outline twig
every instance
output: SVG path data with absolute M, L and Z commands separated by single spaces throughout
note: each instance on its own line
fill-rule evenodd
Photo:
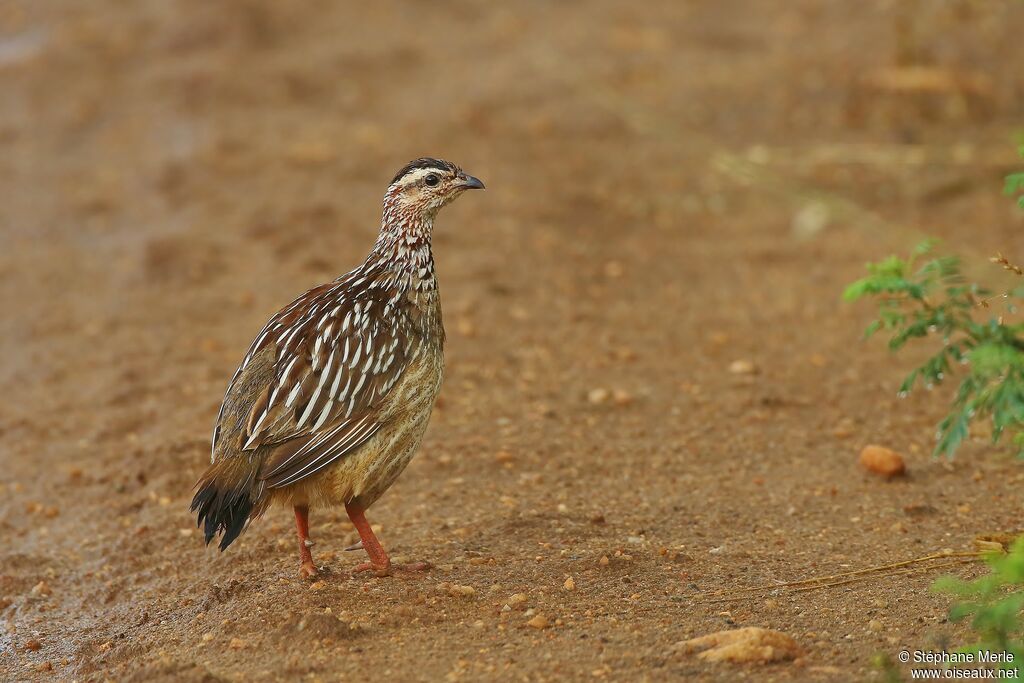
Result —
M 992 551 L 981 550 L 977 551 L 942 552 L 908 560 L 830 575 L 787 582 L 783 582 L 739 589 L 726 596 L 722 596 L 722 591 L 717 592 L 700 602 L 713 603 L 726 602 L 754 597 L 758 595 L 781 589 L 791 589 L 795 592 L 805 591 L 842 585 L 869 578 L 873 574 L 888 572 L 899 574 L 967 563 L 985 555 Z M 913 567 L 920 564 L 950 558 L 960 558 L 954 561 L 934 564 L 925 567 Z

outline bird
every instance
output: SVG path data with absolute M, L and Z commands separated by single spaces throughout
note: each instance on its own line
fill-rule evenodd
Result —
M 294 512 L 300 552 L 300 576 L 315 577 L 320 571 L 313 562 L 309 529 L 309 509 L 343 505 L 361 540 L 349 549 L 364 548 L 370 560 L 353 569 L 387 575 L 396 569 L 366 519 L 365 512 L 393 484 L 418 450 L 443 379 L 445 336 L 431 242 L 434 222 L 439 210 L 469 189 L 484 189 L 484 183 L 452 162 L 426 157 L 413 160 L 399 170 L 385 191 L 380 232 L 364 263 L 333 281 L 312 288 L 273 315 L 253 341 L 229 383 L 213 429 L 211 464 L 197 481 L 191 507 L 208 547 L 217 535 L 221 552 L 272 505 L 290 505 Z M 410 570 L 429 569 L 427 562 L 403 567 Z

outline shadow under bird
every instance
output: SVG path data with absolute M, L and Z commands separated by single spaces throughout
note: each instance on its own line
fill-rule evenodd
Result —
M 274 315 L 254 340 L 228 386 L 213 434 L 212 463 L 200 479 L 191 506 L 209 544 L 219 532 L 221 551 L 272 504 L 292 505 L 300 544 L 301 575 L 316 576 L 308 530 L 309 508 L 343 504 L 370 559 L 355 571 L 370 570 L 382 575 L 391 572 L 391 561 L 366 520 L 365 512 L 393 483 L 417 451 L 442 381 L 444 332 L 431 246 L 432 227 L 438 211 L 468 189 L 484 189 L 484 184 L 449 161 L 421 157 L 401 168 L 385 192 L 380 234 L 364 264 L 335 280 L 311 289 Z M 429 566 L 421 562 L 407 569 L 424 569 Z

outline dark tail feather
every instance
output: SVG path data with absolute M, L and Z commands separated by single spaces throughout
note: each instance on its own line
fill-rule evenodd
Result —
M 222 533 L 219 545 L 220 550 L 224 551 L 243 531 L 256 503 L 254 499 L 254 477 L 245 476 L 240 479 L 230 476 L 232 472 L 226 468 L 218 467 L 222 463 L 217 463 L 202 477 L 197 485 L 198 490 L 193 499 L 190 509 L 193 513 L 197 513 L 197 526 L 204 529 L 205 542 L 208 546 L 218 533 Z

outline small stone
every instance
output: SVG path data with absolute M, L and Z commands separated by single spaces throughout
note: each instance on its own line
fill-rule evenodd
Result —
M 563 588 L 568 591 L 574 591 L 576 587 L 575 581 L 572 576 L 568 576 L 563 584 Z
M 511 608 L 516 609 L 523 607 L 527 601 L 527 595 L 524 593 L 518 593 L 513 595 L 508 599 L 507 603 Z
M 600 566 L 607 566 L 610 562 L 608 557 L 606 556 L 602 556 L 599 561 Z
M 514 457 L 509 451 L 505 450 L 499 450 L 495 455 L 495 460 L 500 464 L 505 464 L 510 463 L 514 461 Z
M 37 639 L 32 638 L 24 643 L 24 649 L 30 651 L 39 651 L 42 647 L 42 643 Z
M 36 671 L 45 672 L 52 671 L 53 667 L 52 663 L 48 661 L 45 661 L 40 663 L 35 666 Z
M 456 330 L 460 335 L 471 338 L 476 336 L 477 329 L 475 324 L 470 318 L 461 317 L 456 319 Z
M 867 471 L 889 478 L 905 474 L 905 466 L 902 456 L 892 450 L 882 446 L 874 445 L 868 445 L 860 452 L 860 463 Z
M 842 418 L 836 425 L 833 430 L 833 436 L 840 439 L 847 439 L 855 433 L 855 423 L 849 418 Z
M 755 374 L 759 371 L 752 361 L 744 359 L 733 360 L 728 369 L 730 373 L 738 375 L 750 375 Z
M 247 645 L 245 641 L 241 639 L 237 638 L 232 638 L 229 643 L 229 649 L 244 649 Z
M 205 643 L 211 642 L 214 638 L 214 634 L 210 632 L 207 632 L 202 635 L 202 641 Z
M 611 394 L 606 388 L 596 388 L 589 391 L 587 395 L 587 400 L 592 404 L 602 404 L 607 401 Z
M 549 627 L 549 620 L 544 615 L 538 614 L 525 623 L 530 627 L 539 630 L 545 629 Z
M 879 632 L 883 630 L 883 623 L 879 620 L 873 619 L 868 622 L 868 629 L 875 632 Z
M 47 596 L 51 594 L 51 590 L 48 585 L 45 581 L 41 581 L 31 588 L 31 595 L 42 596 Z
M 111 641 L 106 641 L 98 646 L 99 651 L 104 652 L 108 651 L 112 649 L 113 645 Z
M 738 629 L 722 631 L 678 643 L 672 648 L 675 653 L 690 654 L 697 652 L 700 659 L 711 662 L 763 663 L 794 659 L 800 655 L 801 651 L 795 640 L 787 634 L 758 627 L 747 627 Z
M 310 590 L 320 590 L 326 587 L 326 582 L 322 580 L 313 582 L 309 586 Z

